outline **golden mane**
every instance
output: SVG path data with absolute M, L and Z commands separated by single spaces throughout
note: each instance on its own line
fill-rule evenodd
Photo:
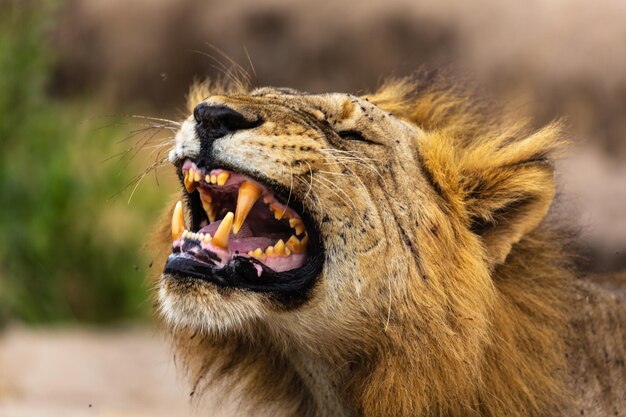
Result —
M 388 238 L 408 254 L 390 266 L 397 284 L 365 301 L 373 305 L 371 320 L 383 325 L 369 329 L 358 328 L 327 341 L 317 339 L 312 350 L 332 372 L 329 378 L 337 388 L 338 394 L 355 414 L 370 417 L 395 416 L 566 416 L 575 408 L 570 386 L 580 373 L 570 359 L 584 347 L 573 342 L 571 321 L 578 313 L 573 306 L 591 290 L 579 282 L 571 265 L 565 234 L 542 223 L 555 194 L 553 159 L 566 144 L 559 121 L 534 131 L 527 120 L 493 111 L 489 105 L 435 73 L 424 72 L 408 78 L 386 82 L 377 92 L 361 97 L 396 118 L 408 122 L 424 132 L 412 139 L 418 166 L 413 167 L 428 186 L 415 197 L 413 175 L 395 178 L 397 190 L 408 194 L 386 196 L 387 209 L 393 213 L 398 228 Z M 317 416 L 320 398 L 293 356 L 294 341 L 263 320 L 253 320 L 236 332 L 214 332 L 171 326 L 178 359 L 184 363 L 193 381 L 193 396 L 219 380 L 227 392 L 238 388 L 247 398 L 270 407 L 276 403 L 288 404 L 285 415 Z M 195 84 L 189 96 L 190 109 L 209 96 L 235 94 L 239 98 L 248 94 L 240 84 Z M 625 335 L 619 327 L 611 355 L 624 359 L 618 340 Z M 350 320 L 338 316 L 329 329 L 349 328 Z M 419 201 L 420 207 L 406 206 L 403 201 Z M 611 313 L 617 327 L 622 313 Z M 384 306 L 385 318 L 380 321 L 379 306 Z

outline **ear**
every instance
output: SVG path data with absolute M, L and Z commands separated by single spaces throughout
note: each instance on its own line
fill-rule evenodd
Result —
M 459 168 L 460 189 L 468 217 L 470 229 L 482 238 L 489 259 L 492 265 L 503 263 L 506 259 L 512 246 L 537 227 L 547 213 L 555 194 L 555 185 L 553 164 L 551 158 L 553 151 L 559 148 L 563 142 L 558 139 L 560 128 L 556 125 L 552 125 L 521 139 L 491 140 L 474 147 L 463 155 Z

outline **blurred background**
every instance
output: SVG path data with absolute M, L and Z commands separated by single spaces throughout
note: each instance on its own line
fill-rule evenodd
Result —
M 551 218 L 578 232 L 579 267 L 592 274 L 609 274 L 626 269 L 626 4 L 623 0 L 478 1 L 473 2 L 388 0 L 294 2 L 274 0 L 0 0 L 0 416 L 184 416 L 199 413 L 188 401 L 185 383 L 178 379 L 166 346 L 151 323 L 150 272 L 155 267 L 143 245 L 170 194 L 176 190 L 169 168 L 146 170 L 164 155 L 153 140 L 173 134 L 167 130 L 150 128 L 159 121 L 141 117 L 184 118 L 185 96 L 192 81 L 225 74 L 233 59 L 250 73 L 253 85 L 287 86 L 314 92 L 333 90 L 360 93 L 373 90 L 385 77 L 406 75 L 421 67 L 445 67 L 460 79 L 469 80 L 507 109 L 531 116 L 538 127 L 560 116 L 566 119 L 574 146 L 558 165 L 559 197 Z

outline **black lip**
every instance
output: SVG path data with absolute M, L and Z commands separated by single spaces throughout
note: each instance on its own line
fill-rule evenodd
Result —
M 323 256 L 320 252 L 310 256 L 302 267 L 287 271 L 278 273 L 270 270 L 253 258 L 235 257 L 224 267 L 218 269 L 207 263 L 201 262 L 185 254 L 171 254 L 165 265 L 164 274 L 168 274 L 175 279 L 196 279 L 214 284 L 221 287 L 241 289 L 259 293 L 265 293 L 281 303 L 291 307 L 299 305 L 308 299 L 309 294 L 323 266 Z M 262 275 L 258 276 L 255 263 L 263 268 Z
M 287 188 L 280 184 L 265 178 L 260 178 L 243 170 L 225 165 L 215 166 L 208 166 L 197 160 L 196 165 L 208 170 L 221 168 L 246 175 L 269 188 L 277 199 L 298 212 L 305 226 L 309 236 L 308 256 L 302 267 L 282 272 L 275 272 L 254 258 L 240 257 L 235 257 L 224 267 L 218 268 L 208 263 L 202 262 L 183 252 L 170 255 L 167 260 L 163 273 L 177 280 L 195 279 L 211 283 L 224 288 L 232 288 L 267 294 L 277 301 L 289 306 L 294 306 L 305 302 L 323 268 L 325 256 L 317 225 L 311 218 L 300 201 L 294 198 Z M 190 200 L 192 210 L 202 205 L 191 203 L 195 197 L 199 200 L 198 192 L 186 195 Z M 191 213 L 195 223 L 199 223 L 201 213 Z M 176 167 L 182 184 L 182 163 Z M 261 266 L 262 272 L 259 277 L 254 264 Z M 199 225 L 193 224 L 192 227 L 195 231 Z

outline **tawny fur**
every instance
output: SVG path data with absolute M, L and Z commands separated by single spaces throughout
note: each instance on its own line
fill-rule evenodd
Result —
M 589 416 L 626 416 L 625 319 L 623 305 L 572 273 L 562 235 L 541 225 L 555 194 L 552 159 L 564 144 L 558 122 L 533 132 L 526 121 L 497 115 L 459 89 L 447 87 L 439 77 L 417 77 L 386 83 L 378 92 L 360 98 L 348 95 L 306 96 L 263 89 L 250 92 L 201 84 L 190 93 L 190 110 L 201 101 L 224 104 L 243 112 L 259 112 L 267 122 L 251 135 L 226 138 L 214 145 L 234 163 L 245 160 L 268 177 L 292 188 L 318 222 L 326 251 L 326 263 L 307 304 L 286 310 L 266 296 L 238 291 L 227 291 L 202 282 L 182 286 L 164 277 L 159 283 L 160 307 L 174 341 L 178 362 L 186 364 L 196 396 L 215 383 L 225 392 L 239 392 L 254 416 L 264 411 L 286 416 Z M 319 133 L 354 127 L 381 143 L 377 145 L 329 141 Z M 164 258 L 169 251 L 169 218 L 155 240 Z

